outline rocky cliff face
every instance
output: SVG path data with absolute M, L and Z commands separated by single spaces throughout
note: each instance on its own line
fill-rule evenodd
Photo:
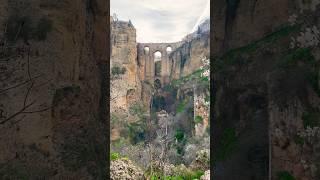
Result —
M 201 60 L 205 57 L 209 57 L 210 55 L 210 32 L 208 31 L 204 31 L 206 32 L 201 33 L 197 36 L 196 37 L 184 42 L 181 46 L 170 54 L 171 64 L 171 70 L 170 77 L 171 75 L 171 80 L 180 78 L 181 77 L 186 76 L 197 70 L 202 66 L 202 62 Z
M 111 39 L 112 48 L 111 69 L 114 77 L 111 81 L 112 88 L 111 96 L 116 99 L 112 102 L 111 117 L 111 146 L 112 152 L 118 152 L 134 161 L 138 165 L 144 169 L 147 179 L 151 178 L 149 172 L 153 173 L 153 178 L 164 175 L 178 175 L 185 180 L 185 175 L 195 177 L 194 171 L 199 170 L 204 171 L 209 168 L 208 153 L 201 158 L 197 158 L 197 152 L 208 152 L 209 146 L 208 130 L 209 122 L 209 106 L 203 102 L 209 98 L 209 79 L 202 77 L 203 58 L 209 56 L 209 31 L 199 33 L 194 37 L 185 41 L 170 43 L 139 43 L 135 46 L 136 42 L 131 40 L 135 35 L 135 30 L 129 22 L 114 21 L 112 26 Z M 120 167 L 118 162 L 114 161 L 111 166 L 119 166 L 113 169 L 111 174 L 114 178 L 141 179 L 140 173 L 134 174 L 132 170 L 140 170 L 132 167 Z M 137 103 L 125 101 L 126 92 L 134 88 L 132 97 Z M 191 167 L 179 170 L 175 165 L 183 163 Z M 137 67 L 136 71 L 131 74 L 126 74 L 128 67 Z M 161 58 L 154 57 L 156 52 L 161 53 Z M 138 76 L 137 81 L 129 79 Z M 207 174 L 202 179 L 209 178 Z M 206 70 L 210 67 L 208 63 Z M 118 67 L 117 74 L 115 67 Z
M 243 1 L 237 0 L 229 0 L 225 1 L 213 1 L 212 20 L 216 28 L 212 28 L 214 35 L 212 49 L 214 53 L 226 52 L 227 50 L 245 45 L 251 42 L 260 38 L 268 33 L 272 32 L 278 27 L 284 23 L 287 22 L 290 11 L 290 7 L 294 6 L 293 4 L 286 0 L 279 1 L 275 0 L 264 2 L 257 0 L 247 0 Z M 271 9 L 273 13 L 269 13 Z
M 162 87 L 168 84 L 173 80 L 190 74 L 199 69 L 202 64 L 201 58 L 205 57 L 209 57 L 209 32 L 204 25 L 204 32 L 199 32 L 196 36 L 185 41 L 172 43 L 141 43 L 137 44 L 136 39 L 136 31 L 131 22 L 118 21 L 111 18 L 111 48 L 111 86 L 111 112 L 116 116 L 126 117 L 134 121 L 134 118 L 128 115 L 128 111 L 135 102 L 142 102 L 149 109 L 153 86 L 156 79 L 159 79 Z M 158 51 L 161 52 L 161 60 L 160 77 L 155 75 L 155 68 L 154 53 Z M 120 137 L 120 129 L 114 127 L 112 131 L 112 141 Z M 172 51 L 166 51 L 169 46 Z M 208 20 L 204 24 L 208 25 Z M 149 51 L 145 51 L 147 47 Z
M 59 1 L 42 1 L 38 0 L 26 1 L 18 0 L 8 1 L 2 0 L 0 7 L 1 11 L 0 28 L 0 59 L 1 74 L 0 93 L 0 108 L 1 112 L 0 123 L 0 179 L 104 179 L 106 175 L 106 134 L 107 104 L 106 100 L 107 90 L 107 64 L 108 56 L 106 52 L 108 35 L 107 23 L 108 11 L 106 2 L 101 0 L 92 0 L 84 2 L 67 0 Z
M 128 111 L 129 105 L 136 101 L 140 99 L 141 87 L 138 72 L 137 56 L 137 52 L 136 31 L 131 22 L 115 21 L 111 21 L 111 61 L 110 59 L 111 64 L 110 68 L 111 76 L 111 97 L 112 101 L 111 106 L 111 112 L 115 112 L 115 108 L 119 109 L 123 109 L 124 111 Z
M 111 65 L 111 86 L 111 107 L 111 150 L 127 156 L 148 172 L 151 164 L 154 172 L 159 173 L 163 171 L 169 176 L 166 162 L 176 164 L 184 163 L 193 167 L 193 169 L 187 169 L 174 173 L 181 175 L 187 174 L 196 169 L 207 170 L 209 162 L 208 154 L 205 155 L 206 161 L 196 160 L 196 152 L 208 149 L 209 106 L 204 99 L 209 99 L 209 78 L 202 76 L 203 71 L 209 70 L 209 58 L 209 31 L 200 32 L 185 41 L 170 43 L 135 43 L 135 30 L 131 23 L 114 20 L 111 27 L 111 42 L 112 48 Z M 120 178 L 124 175 L 131 179 L 140 178 L 130 173 L 125 174 L 115 169 L 113 175 Z M 204 57 L 208 61 L 205 69 L 201 69 Z M 162 58 L 156 58 L 155 53 L 160 53 Z M 172 165 L 169 169 L 174 174 Z M 203 26 L 204 30 L 209 27 Z M 128 100 L 128 93 L 131 94 Z M 201 141 L 198 139 L 206 139 Z
M 112 116 L 111 119 L 118 118 L 122 119 L 122 123 L 126 120 L 132 122 L 136 120 L 135 117 L 130 116 L 129 110 L 131 106 L 139 102 L 141 98 L 141 82 L 139 78 L 139 72 L 137 60 L 137 53 L 136 30 L 130 22 L 118 21 L 111 18 L 111 36 L 110 40 L 111 48 L 111 58 L 110 60 L 111 64 L 110 68 L 111 86 L 111 90 L 110 95 L 111 101 L 110 106 L 111 104 L 110 111 Z M 111 136 L 111 140 L 115 140 L 119 138 L 121 129 L 119 126 L 119 123 L 114 123 L 118 125 L 112 126 Z
M 259 179 L 271 177 L 272 179 L 288 177 L 298 179 L 318 179 L 319 166 L 316 161 L 319 156 L 317 138 L 319 122 L 318 88 L 319 72 L 319 49 L 318 45 L 319 39 L 319 17 L 314 8 L 315 1 L 295 1 L 291 3 L 284 1 L 230 1 L 225 2 L 219 1 L 214 1 L 213 19 L 214 25 L 214 41 L 212 45 L 214 57 L 214 76 L 215 98 L 213 128 L 214 138 L 222 140 L 214 142 L 215 152 L 214 158 L 217 170 L 214 174 L 215 179 Z

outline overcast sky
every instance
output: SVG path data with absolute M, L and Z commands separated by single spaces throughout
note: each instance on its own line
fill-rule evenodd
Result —
M 210 0 L 136 0 L 110 0 L 111 14 L 116 13 L 119 20 L 127 21 L 130 19 L 137 31 L 137 42 L 174 42 L 179 41 L 186 35 L 195 30 L 198 24 L 210 17 Z

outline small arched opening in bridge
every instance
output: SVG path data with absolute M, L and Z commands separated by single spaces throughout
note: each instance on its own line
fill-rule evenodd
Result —
M 154 64 L 155 62 L 154 67 L 154 76 L 159 77 L 161 76 L 161 61 L 162 53 L 160 51 L 156 51 L 154 54 Z
M 156 62 L 157 61 L 161 61 L 162 53 L 160 51 L 156 51 L 154 54 L 154 61 Z
M 170 54 L 172 51 L 172 47 L 170 46 L 169 45 L 166 49 L 167 54 Z
M 147 45 L 145 48 L 144 46 L 144 52 L 146 55 L 149 54 L 150 49 Z

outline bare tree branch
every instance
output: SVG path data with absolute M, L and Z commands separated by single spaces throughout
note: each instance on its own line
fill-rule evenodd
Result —
M 48 107 L 43 109 L 31 111 L 24 111 L 20 113 L 26 114 L 37 113 L 46 111 L 52 109 L 52 107 Z
M 0 122 L 1 126 L 2 125 L 18 116 L 19 115 L 23 114 L 27 114 L 38 113 L 46 111 L 52 108 L 53 107 L 49 107 L 37 110 L 35 110 L 31 111 L 27 109 L 29 108 L 36 103 L 36 100 L 35 100 L 30 103 L 28 103 L 28 99 L 34 86 L 34 79 L 38 78 L 36 77 L 32 78 L 31 76 L 30 67 L 30 46 L 28 46 L 27 63 L 27 69 L 28 81 L 26 81 L 17 85 L 14 86 L 0 91 L 0 94 L 11 89 L 21 86 L 30 82 L 31 82 L 31 84 L 29 88 L 28 86 L 27 92 L 24 98 L 23 107 L 18 111 L 10 116 L 4 120 Z M 22 121 L 24 118 L 26 116 L 22 116 L 24 117 L 20 119 L 19 120 L 14 122 L 15 123 Z M 1 112 L 1 117 L 3 116 L 3 112 Z M 48 83 L 46 82 L 47 83 L 42 83 L 44 84 Z
M 28 80 L 19 84 L 13 86 L 5 89 L 0 90 L 0 94 L 2 94 L 7 91 L 13 89 L 17 88 L 18 87 L 22 86 L 30 82 L 32 82 L 30 81 L 38 78 L 42 76 L 40 75 L 34 77 L 30 80 Z
M 23 106 L 23 108 L 17 112 L 10 116 L 4 120 L 0 122 L 1 125 L 4 124 L 14 118 L 20 114 L 26 109 L 33 105 L 35 101 L 33 101 L 33 102 L 25 106 Z
M 27 69 L 28 77 L 31 82 L 31 86 L 28 88 L 27 93 L 24 100 L 24 106 L 26 105 L 29 95 L 34 84 L 34 82 L 31 78 L 30 67 L 30 45 L 28 49 L 27 62 Z

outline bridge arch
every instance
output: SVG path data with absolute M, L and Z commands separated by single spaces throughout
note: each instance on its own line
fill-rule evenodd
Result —
M 172 52 L 172 47 L 170 45 L 166 47 L 166 53 L 169 54 Z
M 159 50 L 156 50 L 156 52 L 155 50 L 153 54 L 154 58 L 153 60 L 155 61 L 153 62 L 160 61 L 162 60 L 163 53 Z
M 169 60 L 170 56 L 169 55 L 182 45 L 182 42 L 174 42 L 172 43 L 138 43 L 138 53 L 137 60 L 141 69 L 142 69 L 141 75 L 141 79 L 148 81 L 152 84 L 154 83 L 156 78 L 160 80 L 162 85 L 169 83 L 169 79 L 172 65 L 173 62 Z
M 143 50 L 144 50 L 144 54 L 147 55 L 149 54 L 150 50 L 151 49 L 147 46 L 145 46 Z
M 157 77 L 161 77 L 162 67 L 162 55 L 161 51 L 158 51 L 158 50 L 154 52 L 154 76 Z

